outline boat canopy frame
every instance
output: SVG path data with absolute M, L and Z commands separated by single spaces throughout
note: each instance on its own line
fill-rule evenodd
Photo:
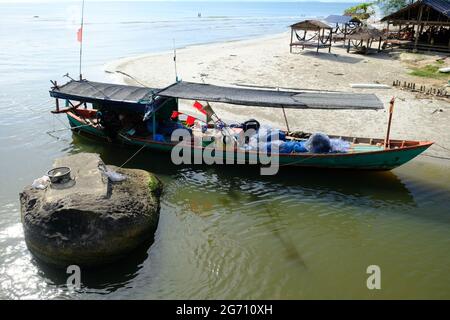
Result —
M 50 96 L 55 98 L 102 104 L 110 107 L 124 106 L 145 111 L 147 106 L 160 98 L 169 98 L 213 102 L 256 107 L 290 108 L 297 109 L 355 109 L 376 110 L 384 108 L 383 104 L 376 95 L 345 92 L 313 91 L 287 91 L 263 89 L 253 89 L 238 87 L 228 87 L 180 81 L 162 89 L 103 83 L 84 80 L 77 81 L 73 80 L 61 86 L 55 86 L 50 91 Z

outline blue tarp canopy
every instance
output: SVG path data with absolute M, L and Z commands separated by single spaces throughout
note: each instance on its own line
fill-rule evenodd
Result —
M 329 15 L 329 16 L 325 18 L 325 21 L 329 23 L 336 24 L 347 24 L 351 22 L 357 22 L 355 21 L 351 21 L 352 19 L 352 17 L 351 16 L 337 15 Z

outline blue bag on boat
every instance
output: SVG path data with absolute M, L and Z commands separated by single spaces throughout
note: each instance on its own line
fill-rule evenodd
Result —
M 288 141 L 290 142 L 285 142 L 281 145 L 280 146 L 280 153 L 288 153 L 286 154 L 292 153 L 294 149 L 294 146 L 295 142 L 293 141 Z
M 274 141 L 262 143 L 260 145 L 260 151 L 271 153 L 272 151 L 276 153 L 280 153 L 281 147 L 284 143 L 284 142 L 280 140 L 276 140 Z
M 284 141 L 286 140 L 285 135 L 286 137 L 285 133 L 278 129 L 262 128 L 261 127 L 258 131 L 257 135 L 258 141 L 263 142 L 268 142 L 280 140 L 280 141 Z
M 159 142 L 165 142 L 165 139 L 163 135 L 159 134 L 156 134 L 153 136 L 153 140 Z
M 308 152 L 304 145 L 305 142 L 301 141 L 287 141 L 289 142 L 285 142 L 281 145 L 280 146 L 280 153 L 301 153 Z
M 303 141 L 299 141 L 301 142 L 296 142 L 294 143 L 294 147 L 293 152 L 296 153 L 301 153 L 308 152 L 308 151 L 305 146 L 305 142 Z

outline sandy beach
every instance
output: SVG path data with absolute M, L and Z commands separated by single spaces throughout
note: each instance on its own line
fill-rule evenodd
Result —
M 287 110 L 290 129 L 310 132 L 383 138 L 385 135 L 388 115 L 387 111 L 390 99 L 396 97 L 391 138 L 396 139 L 421 140 L 430 140 L 436 143 L 426 154 L 441 157 L 450 157 L 450 152 L 441 147 L 450 148 L 449 124 L 450 120 L 450 103 L 446 99 L 421 95 L 397 88 L 385 89 L 352 89 L 350 83 L 377 83 L 391 85 L 394 80 L 414 82 L 418 85 L 442 86 L 446 81 L 423 78 L 410 75 L 408 67 L 414 60 L 432 61 L 440 56 L 391 53 L 383 53 L 364 55 L 349 53 L 338 44 L 334 45 L 330 55 L 325 49 L 318 53 L 313 50 L 295 50 L 293 55 L 289 53 L 289 33 L 284 33 L 268 37 L 249 40 L 187 47 L 177 50 L 177 65 L 179 78 L 186 81 L 201 82 L 222 85 L 253 85 L 286 88 L 299 88 L 374 93 L 385 103 L 385 111 L 359 111 Z M 174 82 L 175 75 L 172 51 L 122 59 L 108 64 L 105 69 L 117 82 L 161 88 Z M 282 112 L 278 109 L 231 106 L 212 104 L 221 118 L 242 121 L 252 118 L 271 125 L 282 128 L 286 127 Z M 184 109 L 194 114 L 194 109 L 186 105 Z

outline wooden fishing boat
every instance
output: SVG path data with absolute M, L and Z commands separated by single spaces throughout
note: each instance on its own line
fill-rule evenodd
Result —
M 163 89 L 156 89 L 83 81 L 72 81 L 62 86 L 55 84 L 49 94 L 57 100 L 55 113 L 66 113 L 73 132 L 109 143 L 121 144 L 161 152 L 170 152 L 180 142 L 167 139 L 156 139 L 156 126 L 157 122 L 177 112 L 179 99 L 207 102 L 218 102 L 232 104 L 268 107 L 287 108 L 354 109 L 370 109 L 374 110 L 384 108 L 381 102 L 375 95 L 328 92 L 298 91 L 281 91 L 235 88 L 180 82 Z M 433 144 L 428 141 L 391 140 L 388 133 L 385 139 L 333 136 L 328 137 L 346 140 L 350 147 L 345 153 L 313 153 L 309 152 L 293 153 L 270 153 L 273 159 L 277 159 L 280 166 L 303 166 L 307 167 L 380 170 L 389 170 L 404 164 L 420 154 Z M 189 148 L 194 152 L 211 154 L 223 162 L 226 157 L 243 160 L 247 164 L 258 164 L 259 151 L 245 150 L 235 145 L 231 148 L 217 149 L 214 144 L 206 145 L 196 145 L 193 140 L 188 142 Z M 112 111 L 139 119 L 147 116 L 151 133 L 144 130 L 130 130 L 130 126 L 119 126 L 112 136 L 101 117 L 102 113 Z M 288 141 L 303 141 L 311 134 L 305 134 L 301 137 L 292 136 L 291 132 L 284 132 Z M 66 108 L 60 109 L 59 99 L 66 100 Z M 180 116 L 179 122 L 186 126 Z

